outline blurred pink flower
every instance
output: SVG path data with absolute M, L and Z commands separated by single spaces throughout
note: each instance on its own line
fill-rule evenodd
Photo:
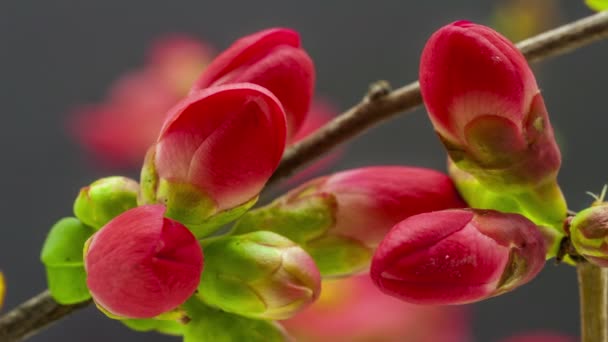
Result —
M 462 342 L 471 340 L 468 322 L 468 311 L 465 306 L 455 307 L 443 307 L 417 306 L 405 303 L 381 293 L 373 284 L 368 275 L 353 277 L 323 282 L 321 296 L 313 305 L 294 317 L 281 322 L 298 341 L 307 342 L 327 341 L 338 342 L 361 342 L 365 341 L 384 342 L 398 342 L 402 341 L 417 342 Z
M 211 61 L 215 54 L 208 44 L 200 40 L 182 35 L 169 35 L 154 41 L 148 52 L 148 58 L 143 66 L 120 77 L 111 85 L 106 98 L 101 103 L 81 105 L 74 108 L 69 119 L 69 130 L 72 135 L 91 155 L 93 160 L 112 167 L 139 167 L 143 160 L 147 150 L 157 138 L 168 110 L 187 95 L 192 85 Z M 327 100 L 321 100 L 312 103 L 310 110 L 302 126 L 293 138 L 293 143 L 303 139 L 330 120 L 336 115 L 337 111 Z M 331 164 L 341 154 L 338 150 L 295 175 L 295 182 L 304 181 Z
M 146 62 L 143 67 L 121 76 L 110 88 L 107 98 L 102 103 L 83 105 L 74 108 L 69 123 L 70 132 L 81 145 L 93 155 L 93 159 L 107 165 L 126 167 L 138 166 L 143 160 L 146 151 L 157 137 L 167 112 L 170 108 L 188 93 L 189 88 L 212 58 L 212 51 L 206 43 L 184 36 L 175 35 L 163 37 L 153 43 Z

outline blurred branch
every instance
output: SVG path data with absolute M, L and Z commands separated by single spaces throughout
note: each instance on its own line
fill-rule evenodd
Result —
M 402 112 L 410 111 L 423 104 L 418 81 L 392 91 L 386 82 L 379 82 L 372 85 L 366 97 L 359 103 L 327 124 L 310 137 L 294 145 L 287 150 L 279 167 L 269 182 L 270 184 L 288 176 L 298 169 L 329 151 L 338 145 L 360 134 L 369 128 Z M 608 38 L 608 12 L 602 12 L 523 41 L 517 45 L 531 62 L 564 53 L 604 38 Z M 47 290 L 37 296 L 23 303 L 0 318 L 0 342 L 16 342 L 33 335 L 45 327 L 79 309 L 89 305 L 90 301 L 72 305 L 61 305 L 54 301 Z
M 11 342 L 20 341 L 36 333 L 41 329 L 53 323 L 79 309 L 88 306 L 91 302 L 90 300 L 81 303 L 70 305 L 63 305 L 59 304 L 53 299 L 48 291 L 45 291 L 30 299 L 0 318 L 0 341 L 7 342 Z
M 269 185 L 289 176 L 299 169 L 325 154 L 338 145 L 355 137 L 370 128 L 403 112 L 409 112 L 423 104 L 418 81 L 391 91 L 390 88 L 382 88 L 382 83 L 373 84 L 369 94 L 359 103 L 331 121 L 307 138 L 287 149 L 279 166 L 269 181 Z M 604 38 L 608 38 L 608 12 L 601 12 L 546 32 L 520 42 L 517 46 L 531 63 L 550 57 L 560 55 Z M 383 91 L 377 92 L 379 86 Z

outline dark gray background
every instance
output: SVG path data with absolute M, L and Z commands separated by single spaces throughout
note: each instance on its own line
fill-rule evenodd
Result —
M 59 218 L 70 214 L 73 199 L 80 187 L 105 174 L 91 167 L 83 153 L 65 134 L 65 116 L 71 104 L 101 101 L 109 84 L 120 74 L 141 64 L 146 46 L 154 37 L 167 32 L 195 33 L 222 48 L 239 36 L 270 26 L 289 26 L 301 32 L 305 46 L 316 62 L 318 74 L 317 92 L 332 99 L 342 109 L 359 100 L 370 82 L 383 78 L 398 86 L 416 79 L 420 52 L 427 37 L 441 25 L 463 18 L 485 23 L 494 5 L 493 1 L 292 1 L 185 1 L 55 0 L 51 1 L 5 0 L 0 3 L 0 108 L 2 115 L 0 142 L 0 178 L 1 200 L 0 267 L 8 278 L 8 295 L 5 311 L 45 288 L 45 274 L 38 258 L 40 247 L 51 224 Z M 552 120 L 565 146 L 560 181 L 572 209 L 580 209 L 591 200 L 583 193 L 588 190 L 598 191 L 607 180 L 608 156 L 603 150 L 608 111 L 606 104 L 608 42 L 602 42 L 544 62 L 539 79 Z M 574 335 L 578 333 L 577 292 L 574 269 L 566 266 L 554 267 L 550 262 L 537 279 L 514 292 L 472 306 L 474 335 L 477 341 L 489 341 L 527 330 L 550 329 Z M 337 169 L 374 164 L 403 163 L 444 169 L 444 154 L 421 109 L 372 130 L 352 143 Z M 31 341 L 168 341 L 172 339 L 159 335 L 134 333 L 91 308 L 63 320 Z M 561 0 L 563 20 L 567 21 L 590 14 L 580 0 Z

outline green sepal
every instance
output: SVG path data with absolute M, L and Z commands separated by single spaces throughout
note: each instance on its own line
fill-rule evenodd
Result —
M 200 224 L 192 224 L 187 226 L 199 240 L 205 238 L 214 233 L 225 225 L 238 219 L 246 213 L 252 207 L 256 204 L 259 197 L 257 196 L 247 202 L 237 207 L 226 210 L 215 214 Z
M 251 319 L 228 313 L 207 306 L 194 297 L 184 303 L 184 308 L 186 309 L 191 320 L 185 327 L 184 332 L 184 342 L 200 342 L 204 341 L 223 342 L 238 342 L 242 341 L 255 342 L 277 342 L 290 341 L 290 339 L 285 331 L 278 323 L 271 321 Z
M 130 209 L 137 207 L 137 199 L 139 188 L 138 183 L 131 179 L 120 176 L 114 176 L 99 179 L 88 186 L 81 189 L 73 207 L 75 216 L 87 225 L 92 227 L 97 230 L 102 227 L 115 217 Z
M 234 227 L 230 233 L 232 235 L 238 235 L 261 230 L 271 231 L 283 236 L 301 245 L 309 241 L 320 237 L 327 232 L 327 230 L 333 226 L 335 219 L 332 210 L 336 205 L 335 197 L 328 195 L 326 196 L 314 196 L 299 200 L 294 203 L 284 203 L 281 201 L 274 202 L 267 206 L 246 213 L 240 220 L 236 222 Z
M 41 253 L 41 260 L 45 266 L 83 266 L 83 247 L 86 240 L 94 234 L 94 230 L 80 222 L 77 218 L 69 217 L 60 220 L 51 228 L 44 243 Z
M 315 262 L 323 278 L 343 277 L 359 273 L 368 268 L 373 254 L 373 251 L 363 245 L 358 241 L 344 237 L 334 236 L 327 236 L 311 242 L 303 246 L 303 249 L 309 253 Z
M 60 220 L 52 227 L 43 246 L 41 253 L 41 261 L 45 265 L 49 289 L 53 298 L 60 304 L 72 304 L 84 301 L 90 299 L 90 294 L 86 284 L 86 273 L 84 268 L 83 255 L 83 247 L 85 243 L 94 233 L 93 229 L 85 225 L 76 218 L 68 217 Z
M 346 237 L 331 235 L 330 230 L 335 224 L 334 214 L 337 204 L 334 196 L 330 194 L 320 194 L 316 196 L 303 196 L 296 201 L 276 201 L 267 206 L 248 212 L 236 223 L 229 235 L 236 235 L 265 230 L 279 234 L 295 242 L 311 255 L 323 277 L 340 277 L 358 273 L 368 267 L 373 252 L 360 242 Z
M 448 159 L 448 171 L 460 194 L 470 207 L 481 209 L 491 209 L 511 213 L 517 213 L 526 217 L 538 225 L 551 227 L 563 235 L 563 223 L 566 218 L 567 209 L 565 200 L 558 185 L 550 180 L 542 184 L 526 189 L 522 188 L 506 189 L 497 190 L 479 180 L 459 167 Z
M 208 237 L 227 224 L 237 219 L 247 212 L 258 201 L 258 195 L 237 207 L 218 212 L 217 205 L 210 196 L 200 189 L 191 184 L 173 182 L 159 178 L 154 164 L 155 150 L 154 146 L 147 151 L 141 174 L 141 190 L 138 199 L 138 205 L 161 203 L 167 207 L 166 217 L 176 220 L 183 224 L 193 232 L 197 239 L 202 239 Z
M 83 265 L 79 266 L 57 266 L 59 267 L 49 266 L 46 267 L 47 280 L 50 293 L 54 300 L 61 304 L 66 305 L 78 303 L 91 299 L 91 296 L 86 283 L 86 273 Z
M 608 0 L 586 0 L 586 4 L 592 9 L 596 11 L 601 11 L 608 10 Z
M 183 335 L 185 328 L 185 324 L 177 321 L 169 320 L 147 319 L 124 319 L 120 321 L 128 327 L 133 330 L 141 332 L 147 332 L 154 331 L 169 335 L 178 336 Z

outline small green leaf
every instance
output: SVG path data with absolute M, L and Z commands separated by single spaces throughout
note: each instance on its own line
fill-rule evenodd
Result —
M 224 342 L 246 341 L 251 342 L 278 342 L 289 341 L 287 334 L 281 326 L 275 322 L 262 320 L 251 319 L 217 310 L 203 304 L 195 298 L 192 298 L 184 304 L 191 321 L 185 326 L 184 333 L 184 342 L 199 342 L 203 341 Z
M 5 285 L 4 277 L 2 272 L 0 272 L 0 310 L 2 307 L 4 298 L 6 290 Z
M 596 11 L 601 11 L 608 10 L 608 0 L 586 0 L 586 4 L 592 9 Z
M 77 219 L 69 217 L 61 219 L 52 227 L 42 248 L 41 257 L 42 262 L 47 266 L 83 266 L 83 247 L 86 240 L 94 233 L 93 229 L 85 225 Z
M 120 321 L 128 327 L 136 331 L 142 332 L 146 332 L 155 331 L 169 335 L 180 336 L 182 335 L 185 328 L 185 325 L 176 321 L 167 320 L 147 319 L 126 319 Z
M 83 265 L 79 266 L 47 266 L 46 270 L 49 289 L 53 298 L 59 303 L 64 305 L 77 303 L 85 301 L 91 298 L 90 293 L 86 284 L 86 273 Z

